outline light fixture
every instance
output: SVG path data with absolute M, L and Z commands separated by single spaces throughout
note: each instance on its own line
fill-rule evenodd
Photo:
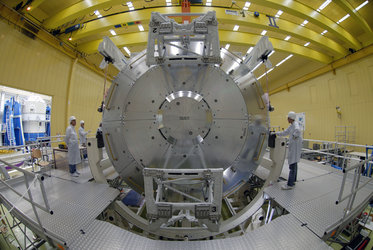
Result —
M 246 2 L 243 8 L 243 10 L 246 10 L 247 11 L 251 4 L 250 2 Z
M 249 54 L 253 49 L 253 47 L 251 47 L 247 50 L 246 54 Z
M 282 9 L 281 11 L 280 9 L 275 16 L 277 18 L 279 18 L 283 13 Z
M 355 11 L 357 11 L 363 7 L 367 4 L 368 4 L 369 1 L 368 0 L 364 2 L 357 7 L 356 6 Z
M 304 20 L 302 24 L 300 25 L 304 27 L 309 21 L 308 20 Z
M 320 6 L 317 10 L 319 12 L 329 5 L 332 1 L 333 0 L 327 0 L 321 5 Z
M 113 36 L 117 35 L 115 31 L 112 29 L 109 30 L 110 32 Z
M 320 34 L 322 35 L 326 34 L 328 31 L 329 30 L 325 30 Z
M 102 16 L 98 10 L 95 10 L 94 13 L 98 18 L 101 18 Z
M 130 51 L 127 47 L 123 47 L 123 48 L 128 55 L 131 56 L 131 52 Z
M 31 9 L 31 6 L 29 6 L 25 9 L 28 11 L 32 10 Z
M 254 72 L 262 63 L 262 60 L 258 65 L 254 67 L 254 69 L 250 72 Z
M 239 25 L 235 25 L 233 29 L 233 31 L 238 31 L 239 27 Z
M 283 40 L 287 41 L 292 37 L 288 35 L 289 36 L 285 36 L 287 37 Z
M 308 42 L 304 44 L 305 47 L 309 46 L 310 42 Z
M 72 37 L 69 37 L 68 40 L 71 41 L 72 39 Z
M 225 45 L 225 49 L 228 50 L 230 46 L 229 42 L 228 44 Z
M 277 64 L 276 63 L 276 67 L 280 66 L 282 64 L 293 56 L 293 54 L 290 55 L 281 61 Z
M 142 25 L 143 24 L 138 24 L 138 28 L 140 31 L 144 31 L 144 29 Z
M 341 23 L 349 17 L 350 17 L 350 14 L 347 14 L 343 17 L 338 21 L 337 20 L 337 24 L 340 24 Z
M 263 30 L 261 33 L 262 37 L 263 36 L 268 32 L 265 30 Z
M 130 11 L 134 10 L 134 7 L 132 2 L 128 2 L 126 3 Z

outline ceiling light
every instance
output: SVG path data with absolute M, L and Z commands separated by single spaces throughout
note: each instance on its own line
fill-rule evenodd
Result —
M 69 37 L 68 40 L 71 41 L 72 39 L 72 37 Z
M 253 49 L 253 47 L 251 47 L 247 50 L 246 54 L 249 54 Z
M 325 30 L 320 34 L 322 35 L 326 34 L 328 31 L 329 30 Z
M 28 11 L 31 10 L 31 6 L 29 6 L 25 9 Z
M 277 64 L 276 63 L 276 67 L 280 66 L 282 64 L 293 56 L 293 54 L 290 55 L 281 61 Z
M 142 25 L 140 24 L 139 23 L 138 27 L 140 31 L 144 31 L 144 29 Z
M 288 35 L 289 36 L 285 36 L 287 37 L 283 40 L 287 41 L 292 37 Z
M 309 46 L 310 42 L 308 42 L 304 44 L 305 47 Z
M 101 18 L 102 16 L 98 10 L 95 10 L 94 13 L 98 18 Z
M 133 6 L 132 2 L 128 2 L 126 3 L 130 11 L 134 10 L 134 6 Z
M 235 25 L 233 29 L 233 31 L 238 31 L 239 27 L 239 25 Z
M 317 10 L 319 12 L 329 5 L 332 1 L 333 0 L 327 0 L 321 5 L 320 6 Z
M 337 23 L 338 24 L 340 24 L 341 23 L 349 17 L 350 17 L 350 14 L 348 14 L 346 15 L 340 19 Z
M 226 50 L 228 50 L 230 46 L 230 44 L 226 44 L 225 47 Z
M 304 20 L 302 24 L 300 25 L 304 27 L 309 21 L 308 20 Z
M 255 66 L 253 70 L 251 72 L 255 71 L 262 63 L 261 61 L 257 66 Z
M 123 47 L 123 48 L 128 55 L 131 56 L 131 52 L 130 51 L 127 47 Z
M 263 30 L 261 33 L 262 37 L 263 36 L 268 32 L 265 30 Z
M 364 2 L 356 8 L 355 7 L 355 11 L 357 11 L 363 7 L 367 4 L 368 4 L 369 1 L 368 0 Z
M 279 17 L 283 14 L 283 11 L 281 10 L 279 10 L 275 16 L 276 17 L 278 18 Z
M 113 36 L 117 35 L 115 31 L 112 29 L 108 31 L 110 31 L 110 32 Z

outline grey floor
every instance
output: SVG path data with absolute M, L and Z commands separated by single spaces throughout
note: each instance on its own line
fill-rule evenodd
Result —
M 317 206 L 312 206 L 312 201 L 317 201 L 325 197 L 331 200 L 338 187 L 338 173 L 334 170 L 312 163 L 302 161 L 298 171 L 298 182 L 294 190 L 282 191 L 278 182 L 265 190 L 269 195 L 277 201 L 285 204 L 290 214 L 276 218 L 272 222 L 238 237 L 208 241 L 173 242 L 152 240 L 129 232 L 106 222 L 95 220 L 98 215 L 118 194 L 117 190 L 110 188 L 106 185 L 88 182 L 92 177 L 87 163 L 83 162 L 77 169 L 81 173 L 80 177 L 71 177 L 68 171 L 68 166 L 50 170 L 51 177 L 46 179 L 45 184 L 47 188 L 48 197 L 51 201 L 51 206 L 55 212 L 53 216 L 41 212 L 43 225 L 49 231 L 63 237 L 69 249 L 189 249 L 193 248 L 204 249 L 326 249 L 330 248 L 318 237 L 323 225 L 319 223 L 312 227 L 312 222 L 307 220 L 319 216 L 318 220 L 323 220 L 322 214 L 318 214 Z M 35 220 L 31 208 L 24 203 L 19 203 L 18 208 L 29 214 L 30 220 Z M 311 205 L 314 211 L 306 216 L 297 213 L 300 207 L 305 210 Z M 14 202 L 17 198 L 10 193 L 1 192 L 7 199 Z M 288 169 L 285 162 L 282 176 L 287 179 Z M 42 201 L 40 197 L 36 197 L 36 200 Z M 306 221 L 307 227 L 303 226 Z M 47 249 L 51 246 L 45 245 Z

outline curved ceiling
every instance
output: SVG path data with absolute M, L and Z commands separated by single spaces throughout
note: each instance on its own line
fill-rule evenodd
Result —
M 291 58 L 292 63 L 288 63 L 279 70 L 275 70 L 269 75 L 272 81 L 289 80 L 289 72 L 296 79 L 303 75 L 370 45 L 373 43 L 373 35 L 372 31 L 373 21 L 373 2 L 363 0 L 300 0 L 296 1 L 288 0 L 253 0 L 249 1 L 211 0 L 203 0 L 201 4 L 191 4 L 190 13 L 201 13 L 211 10 L 216 11 L 219 24 L 220 46 L 230 45 L 229 49 L 244 56 L 249 48 L 259 40 L 264 30 L 274 46 L 276 52 L 271 58 L 272 64 L 276 65 L 291 54 L 295 56 Z M 163 13 L 177 13 L 182 12 L 181 1 L 175 0 L 134 0 L 130 1 L 108 0 L 47 0 L 20 1 L 4 0 L 5 4 L 14 7 L 21 2 L 18 11 L 63 41 L 70 44 L 85 55 L 88 60 L 98 65 L 97 47 L 103 36 L 109 36 L 119 48 L 127 47 L 132 53 L 140 51 L 145 48 L 147 40 L 147 28 L 152 10 Z M 257 69 L 258 76 L 263 74 L 264 69 Z M 301 64 L 308 69 L 297 70 Z M 258 12 L 259 16 L 255 17 L 254 12 Z M 237 30 L 233 30 L 235 26 L 239 26 Z M 144 28 L 141 32 L 139 25 Z M 123 53 L 128 56 L 127 52 Z

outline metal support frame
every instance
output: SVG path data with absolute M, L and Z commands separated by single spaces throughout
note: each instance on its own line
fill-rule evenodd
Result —
M 357 192 L 367 185 L 367 184 L 372 182 L 372 178 L 366 178 L 366 181 L 360 185 L 360 180 L 362 171 L 361 170 L 362 166 L 368 162 L 373 161 L 373 156 L 363 161 L 358 163 L 350 167 L 343 169 L 343 176 L 341 184 L 340 190 L 337 201 L 336 200 L 336 205 L 342 202 L 348 198 L 348 201 L 345 209 L 344 210 L 344 214 L 342 218 L 335 223 L 329 226 L 325 231 L 325 235 L 331 235 L 334 230 L 340 231 L 347 223 L 357 216 L 358 213 L 363 210 L 370 200 L 373 194 L 373 189 L 371 195 L 366 198 L 359 206 L 353 207 Z M 346 179 L 349 171 L 354 170 L 353 180 L 350 193 L 344 196 L 343 195 L 345 187 Z
M 220 53 L 220 48 L 216 12 L 210 11 L 205 14 L 195 13 L 181 13 L 164 15 L 157 12 L 152 12 L 149 28 L 147 48 L 147 55 L 146 62 L 148 66 L 157 64 L 178 63 L 186 64 L 191 63 L 195 64 L 196 62 L 205 63 L 213 63 L 218 64 L 221 62 Z M 167 16 L 199 16 L 189 24 L 179 24 Z
M 41 222 L 37 209 L 38 208 L 48 213 L 53 214 L 53 212 L 50 208 L 43 181 L 44 180 L 44 176 L 27 171 L 21 168 L 15 166 L 11 164 L 0 159 L 0 162 L 22 173 L 25 181 L 24 182 L 27 190 L 25 194 L 22 194 L 12 187 L 10 183 L 13 183 L 13 179 L 6 181 L 0 180 L 3 185 L 2 188 L 6 188 L 11 190 L 21 198 L 18 199 L 23 199 L 30 203 L 36 218 L 36 222 L 34 226 L 39 235 L 50 242 L 51 245 L 54 245 L 51 239 L 46 234 L 50 234 L 54 236 L 54 238 L 59 239 L 59 237 L 50 232 L 46 231 Z M 31 186 L 27 177 L 33 178 L 33 183 L 38 180 L 44 203 L 44 205 L 39 204 L 33 200 L 33 196 L 31 190 Z M 18 213 L 17 208 L 14 206 L 17 204 L 13 204 L 3 198 L 3 204 L 8 205 L 9 213 L 14 212 Z M 21 218 L 23 216 L 17 216 L 17 218 Z M 28 197 L 29 198 L 25 197 L 27 192 Z M 59 242 L 63 242 L 62 240 Z
M 222 179 L 223 169 L 154 169 L 144 168 L 144 175 L 145 197 L 146 201 L 147 215 L 150 222 L 150 231 L 158 230 L 160 228 L 174 228 L 173 225 L 178 221 L 182 221 L 185 219 L 191 223 L 198 223 L 197 228 L 207 228 L 212 231 L 218 231 L 221 212 L 222 194 Z M 166 200 L 163 194 L 167 192 L 171 194 L 177 194 L 170 197 L 177 196 L 176 200 Z M 190 194 L 186 193 L 195 189 L 199 189 L 194 191 Z M 154 182 L 156 187 L 154 190 Z M 156 195 L 154 198 L 154 192 Z M 187 180 L 190 182 L 185 182 Z

